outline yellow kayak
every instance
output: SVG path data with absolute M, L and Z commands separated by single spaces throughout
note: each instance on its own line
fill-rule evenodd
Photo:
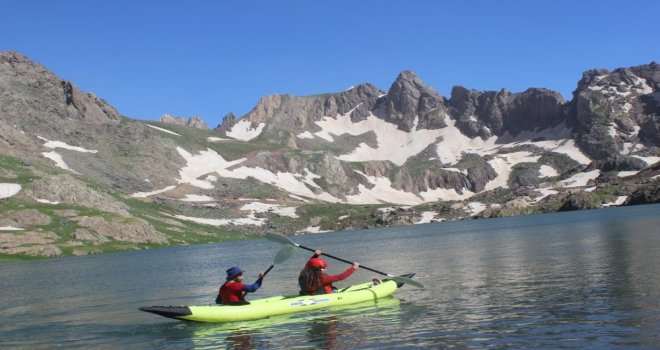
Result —
M 374 301 L 392 294 L 404 284 L 391 279 L 385 279 L 381 281 L 376 280 L 346 287 L 341 289 L 335 293 L 329 294 L 298 296 L 275 296 L 267 298 L 254 300 L 248 303 L 239 305 L 176 306 L 162 306 L 142 307 L 138 310 L 152 313 L 171 318 L 190 321 L 205 322 L 230 322 L 252 320 L 278 315 L 303 312 L 336 306 L 348 305 L 368 301 Z M 412 277 L 411 273 L 405 277 Z

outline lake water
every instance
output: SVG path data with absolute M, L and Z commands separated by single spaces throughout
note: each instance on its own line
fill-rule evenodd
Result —
M 181 349 L 192 348 L 274 349 L 307 348 L 347 349 L 454 348 L 660 348 L 660 204 L 508 218 L 488 219 L 290 237 L 295 241 L 391 274 L 417 273 L 415 279 L 427 286 L 423 290 L 404 285 L 394 296 L 378 302 L 248 322 L 224 324 L 205 324 L 182 322 L 138 311 L 139 306 L 211 304 L 227 267 L 238 263 L 244 270 L 248 283 L 271 264 L 281 246 L 265 239 L 100 255 L 0 264 L 0 348 L 22 349 L 81 348 Z M 296 275 L 311 253 L 299 249 L 294 257 L 272 269 L 262 288 L 247 298 L 296 293 Z M 361 269 L 338 286 L 369 280 L 379 275 Z M 339 273 L 348 265 L 330 260 L 329 273 Z

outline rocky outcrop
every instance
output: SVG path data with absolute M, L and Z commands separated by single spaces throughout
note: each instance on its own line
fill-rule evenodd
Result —
M 289 95 L 271 95 L 261 99 L 255 108 L 241 119 L 250 122 L 255 129 L 261 122 L 267 124 L 264 133 L 272 142 L 282 142 L 284 133 L 297 133 L 317 128 L 314 122 L 319 120 L 323 117 L 334 117 L 351 113 L 351 118 L 356 121 L 367 117 L 378 99 L 383 92 L 370 84 L 362 84 L 343 92 L 330 94 L 301 97 Z M 222 131 L 222 125 L 215 130 Z M 288 142 L 288 138 L 283 138 Z
M 223 119 L 222 123 L 212 130 L 215 132 L 221 133 L 225 133 L 230 130 L 236 124 L 237 120 L 236 115 L 232 112 L 229 113 L 223 117 Z
M 198 116 L 194 116 L 189 118 L 177 117 L 171 115 L 166 113 L 160 117 L 160 121 L 164 123 L 176 125 L 185 126 L 206 130 L 209 129 L 205 121 Z
M 77 219 L 79 225 L 86 228 L 91 231 L 95 232 L 102 237 L 107 237 L 117 241 L 137 243 L 152 243 L 167 244 L 169 241 L 166 235 L 157 231 L 151 224 L 143 220 L 132 220 L 128 221 L 120 220 L 107 220 L 101 217 L 81 217 Z
M 540 183 L 540 164 L 534 163 L 518 163 L 512 168 L 512 172 L 509 177 L 508 184 L 510 188 L 526 187 L 535 186 Z
M 648 204 L 655 203 L 660 203 L 660 179 L 656 178 L 656 180 L 648 182 L 636 187 L 630 195 L 628 199 L 628 205 Z
M 571 211 L 578 210 L 593 209 L 601 207 L 601 201 L 593 194 L 589 192 L 579 192 L 571 192 L 565 200 L 563 204 L 559 209 L 559 211 Z
M 566 118 L 564 108 L 565 101 L 559 93 L 545 89 L 531 88 L 521 93 L 514 94 L 504 89 L 498 92 L 491 91 L 481 92 L 464 88 L 456 85 L 452 90 L 449 106 L 451 107 L 451 115 L 457 120 L 456 125 L 463 133 L 470 137 L 478 137 L 487 138 L 494 135 L 501 136 L 505 133 L 516 136 L 523 131 L 541 130 L 555 126 L 563 122 Z
M 657 148 L 658 134 L 658 120 L 660 110 L 658 102 L 660 82 L 660 69 L 655 62 L 648 65 L 617 69 L 611 72 L 603 69 L 586 71 L 573 94 L 573 99 L 570 104 L 570 112 L 569 119 L 574 127 L 577 143 L 592 157 L 599 160 L 627 154 L 638 145 L 651 141 Z
M 52 202 L 62 203 L 91 208 L 95 208 L 101 211 L 109 213 L 115 213 L 124 216 L 129 216 L 126 205 L 116 200 L 111 196 L 91 188 L 85 183 L 71 175 L 67 174 L 61 174 L 34 180 L 31 185 L 23 190 L 21 194 L 32 201 L 45 200 Z
M 51 223 L 50 217 L 34 209 L 26 209 L 20 210 L 11 210 L 3 212 L 0 218 L 0 227 L 15 227 L 23 229 L 28 228 L 47 225 Z
M 57 77 L 41 65 L 16 52 L 0 52 L 0 115 L 2 119 L 23 123 L 45 122 L 52 123 L 55 118 L 71 119 L 81 122 L 94 124 L 115 123 L 119 121 L 119 113 L 105 101 L 90 93 L 84 93 L 70 82 Z

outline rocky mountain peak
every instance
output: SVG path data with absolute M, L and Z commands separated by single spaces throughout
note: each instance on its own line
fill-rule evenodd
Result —
M 194 116 L 189 118 L 177 117 L 171 115 L 166 113 L 160 117 L 160 121 L 164 123 L 197 128 L 199 129 L 206 130 L 209 128 L 202 118 L 198 116 Z
M 237 120 L 236 116 L 232 111 L 224 116 L 222 122 L 217 127 L 212 130 L 216 132 L 224 133 L 229 130 L 236 124 Z
M 371 112 L 375 104 L 384 92 L 370 84 L 361 84 L 342 92 L 307 96 L 298 96 L 274 94 L 262 98 L 252 110 L 242 118 L 240 122 L 235 120 L 235 116 L 229 119 L 225 119 L 221 125 L 214 130 L 223 133 L 230 132 L 234 125 L 239 124 L 242 129 L 255 130 L 264 123 L 263 137 L 273 142 L 278 143 L 284 142 L 288 145 L 295 145 L 294 134 L 315 129 L 315 122 L 325 117 L 333 117 L 350 113 L 351 118 L 355 121 L 366 118 Z
M 627 68 L 619 68 L 612 71 L 604 69 L 596 69 L 585 72 L 575 91 L 570 106 L 570 120 L 579 134 L 576 141 L 589 155 L 598 160 L 612 159 L 629 154 L 632 150 L 644 148 L 644 143 L 658 144 L 660 140 L 660 119 L 660 70 L 653 61 L 651 64 Z
M 415 126 L 415 120 L 417 120 L 417 128 L 435 129 L 445 126 L 444 122 L 445 108 L 445 99 L 441 95 L 431 88 L 426 86 L 424 82 L 414 73 L 410 71 L 404 71 L 400 73 L 387 94 L 384 106 L 384 118 L 388 121 L 398 125 L 400 130 L 411 131 Z
M 3 98 L 1 112 L 4 118 L 24 121 L 28 120 L 46 122 L 56 119 L 67 119 L 81 121 L 86 123 L 101 124 L 119 121 L 119 113 L 105 101 L 98 98 L 92 93 L 84 93 L 70 82 L 59 78 L 41 65 L 18 53 L 9 51 L 0 53 L 0 94 Z M 31 96 L 30 100 L 26 100 L 24 96 Z
M 0 63 L 6 63 L 14 65 L 14 64 L 23 63 L 30 63 L 36 65 L 36 63 L 33 63 L 30 59 L 19 53 L 14 51 L 7 51 L 3 52 L 0 52 Z

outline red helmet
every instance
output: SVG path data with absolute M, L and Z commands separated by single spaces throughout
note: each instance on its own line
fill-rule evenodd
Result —
M 318 258 L 312 258 L 308 261 L 307 265 L 317 268 L 325 268 L 328 266 L 327 262 L 322 259 Z

